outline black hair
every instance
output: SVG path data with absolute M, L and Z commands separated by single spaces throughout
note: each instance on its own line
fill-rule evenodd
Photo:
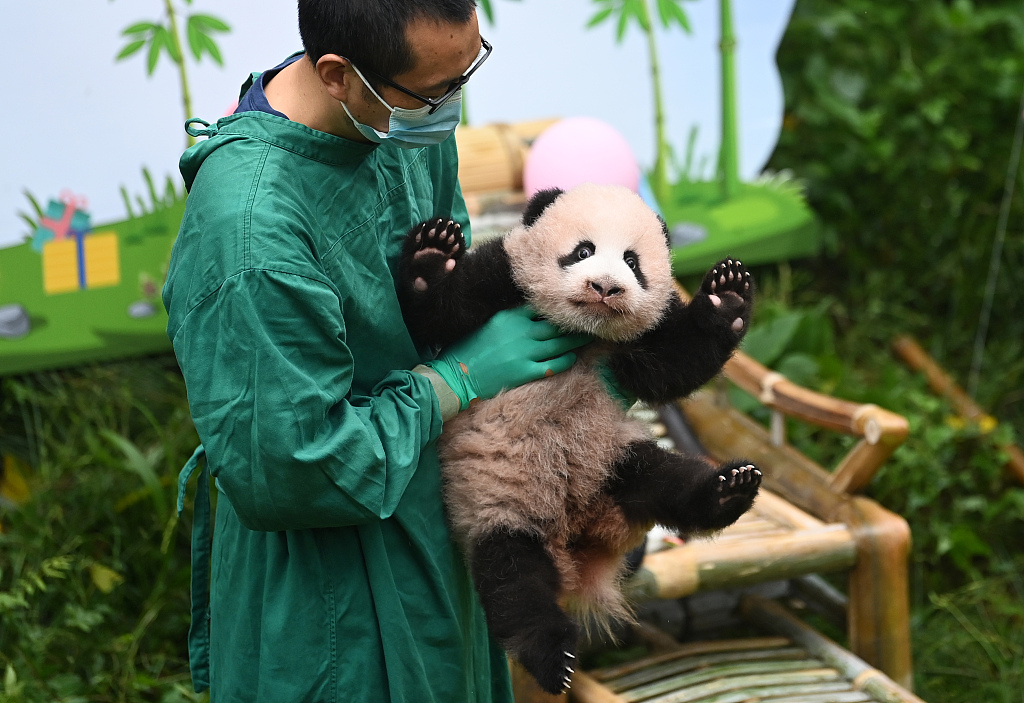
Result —
M 314 64 L 325 54 L 336 54 L 347 59 L 361 69 L 366 69 L 384 78 L 391 79 L 413 68 L 414 57 L 406 40 L 406 28 L 410 22 L 421 17 L 454 24 L 463 24 L 470 20 L 476 4 L 475 0 L 298 0 L 298 19 L 300 36 L 307 58 Z M 372 76 L 366 76 L 376 89 L 380 87 Z

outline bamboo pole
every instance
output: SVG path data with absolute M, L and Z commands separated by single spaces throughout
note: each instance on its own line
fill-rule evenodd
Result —
M 905 520 L 867 498 L 855 497 L 845 503 L 838 516 L 852 530 L 857 546 L 856 564 L 849 574 L 849 601 L 847 624 L 851 650 L 867 662 L 882 669 L 894 680 L 909 690 L 913 685 L 910 622 L 908 564 L 911 542 L 910 530 Z
M 748 620 L 768 630 L 789 638 L 828 665 L 836 669 L 853 682 L 854 687 L 867 693 L 883 703 L 925 703 L 909 690 L 806 625 L 778 604 L 756 595 L 745 595 L 741 604 L 741 611 Z
M 983 410 L 929 354 L 909 335 L 901 335 L 893 341 L 893 348 L 897 355 L 913 370 L 924 374 L 929 385 L 935 393 L 946 399 L 957 413 L 965 419 L 982 427 L 995 425 L 998 421 Z M 1017 445 L 1009 444 L 1000 448 L 1009 455 L 1004 468 L 1019 482 L 1024 485 L 1024 451 Z

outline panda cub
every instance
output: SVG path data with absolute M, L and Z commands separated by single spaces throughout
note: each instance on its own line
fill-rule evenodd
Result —
M 560 604 L 579 617 L 630 617 L 619 588 L 626 555 L 655 523 L 687 533 L 725 528 L 751 507 L 761 481 L 761 472 L 744 460 L 715 467 L 701 458 L 662 450 L 609 393 L 609 377 L 620 390 L 654 405 L 692 393 L 719 372 L 747 330 L 754 286 L 750 275 L 738 260 L 724 260 L 709 271 L 689 305 L 682 302 L 674 289 L 665 224 L 636 194 L 625 188 L 585 184 L 568 191 L 541 190 L 528 203 L 520 226 L 467 252 L 460 226 L 443 218 L 422 223 L 409 233 L 402 256 L 399 286 L 405 320 L 416 342 L 443 347 L 480 327 L 497 311 L 525 304 L 564 330 L 591 334 L 596 340 L 580 350 L 572 369 L 475 403 L 446 423 L 438 444 L 446 505 L 453 535 L 465 552 L 492 635 L 552 694 L 570 686 L 579 627 Z

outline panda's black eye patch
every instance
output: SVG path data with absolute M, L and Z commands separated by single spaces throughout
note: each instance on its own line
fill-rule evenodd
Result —
M 557 260 L 562 269 L 591 257 L 596 253 L 596 247 L 591 241 L 583 241 L 578 244 L 570 254 L 561 257 Z
M 623 256 L 623 260 L 632 271 L 638 282 L 641 287 L 646 289 L 646 279 L 640 266 L 639 259 L 636 253 L 631 250 L 627 250 Z

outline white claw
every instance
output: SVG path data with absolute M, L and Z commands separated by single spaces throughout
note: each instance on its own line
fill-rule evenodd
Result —
M 563 654 L 575 660 L 576 656 L 566 651 L 564 651 Z
M 762 476 L 762 472 L 760 470 L 754 469 L 754 473 L 758 476 Z
M 574 669 L 570 667 L 567 666 L 566 669 L 568 671 L 570 675 L 575 673 Z
M 738 469 L 733 469 L 732 471 L 731 469 L 731 474 L 734 476 L 738 475 L 739 472 Z
M 727 480 L 725 476 L 721 476 L 720 474 L 719 479 L 721 482 L 725 482 Z

